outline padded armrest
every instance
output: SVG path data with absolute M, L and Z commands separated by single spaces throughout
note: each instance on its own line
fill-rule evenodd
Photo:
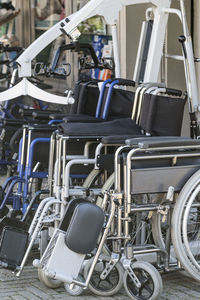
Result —
M 37 121 L 33 120 L 29 120 L 19 119 L 2 119 L 2 123 L 5 127 L 6 125 L 13 126 L 21 126 L 25 124 L 33 124 Z
M 126 145 L 133 146 L 137 146 L 140 148 L 146 149 L 148 148 L 167 147 L 171 147 L 190 146 L 200 145 L 200 140 L 188 138 L 186 137 L 178 137 L 172 136 L 168 137 L 166 136 L 164 137 L 143 137 L 131 139 L 127 139 L 126 141 Z
M 101 139 L 101 143 L 109 145 L 109 144 L 112 145 L 110 144 L 122 145 L 126 143 L 124 142 L 128 139 L 131 139 L 136 138 L 139 136 L 137 135 L 116 135 L 112 136 L 106 136 Z
M 54 114 L 55 113 L 49 115 L 49 119 L 54 120 L 62 120 L 65 116 L 66 118 L 66 113 L 56 113 Z
M 104 121 L 105 123 L 105 120 L 101 119 L 102 118 L 97 118 L 93 116 L 83 115 L 70 115 L 72 116 L 67 116 L 63 119 L 65 123 L 80 122 L 92 123 L 102 122 Z
M 19 112 L 22 117 L 24 116 L 28 117 L 31 116 L 32 118 L 32 113 L 36 111 L 37 113 L 38 109 L 25 109 L 21 108 L 20 107 Z
M 50 115 L 55 113 L 56 113 L 56 114 L 61 112 L 59 111 L 47 110 L 43 111 L 39 110 L 38 111 L 34 111 L 32 114 L 33 118 L 38 119 L 48 120 L 50 119 Z
M 33 130 L 34 132 L 38 131 L 36 132 L 40 131 L 47 132 L 47 131 L 49 132 L 53 132 L 55 130 L 56 126 L 45 124 L 33 124 L 35 125 L 28 126 L 29 131 L 30 130 Z
M 22 124 L 27 123 L 22 119 L 2 119 L 1 121 L 4 126 L 9 125 L 17 126 L 18 125 L 24 125 Z
M 4 126 L 21 126 L 27 124 L 35 124 L 36 122 L 36 120 L 32 120 L 16 119 L 2 119 L 1 121 Z M 37 124 L 38 122 L 42 124 L 44 123 L 40 121 L 42 120 L 38 121 L 37 120 Z

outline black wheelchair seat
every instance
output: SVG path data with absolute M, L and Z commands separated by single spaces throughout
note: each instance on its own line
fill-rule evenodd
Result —
M 120 118 L 122 119 L 117 119 L 112 121 L 96 123 L 95 124 L 91 123 L 64 123 L 60 124 L 61 131 L 66 135 L 73 135 L 86 136 L 84 135 L 91 136 L 97 136 L 101 137 L 114 134 L 119 135 L 141 135 L 140 126 L 136 125 L 134 121 L 129 118 Z

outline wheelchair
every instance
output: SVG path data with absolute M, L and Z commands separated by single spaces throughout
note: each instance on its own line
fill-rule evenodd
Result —
M 32 207 L 33 203 L 43 194 L 47 194 L 49 190 L 36 191 L 35 195 L 32 190 L 33 183 L 36 179 L 41 182 L 42 178 L 47 178 L 47 172 L 37 171 L 38 167 L 41 168 L 41 163 L 42 161 L 43 168 L 47 170 L 48 160 L 48 152 L 51 132 L 55 130 L 55 125 L 48 125 L 41 124 L 36 126 L 34 125 L 23 125 L 23 137 L 20 142 L 19 147 L 19 153 L 17 170 L 18 176 L 12 176 L 7 179 L 1 188 L 2 194 L 2 199 L 0 208 L 2 217 L 7 214 L 8 210 L 6 205 L 12 203 L 12 216 L 13 216 L 19 213 L 25 214 L 27 207 Z M 112 93 L 110 92 L 116 83 L 116 80 L 112 83 L 107 96 L 106 92 L 104 96 L 106 86 L 110 80 L 103 83 L 102 89 L 100 95 L 98 92 L 98 88 L 96 87 L 97 81 L 90 81 L 89 83 L 77 84 L 81 90 L 79 98 L 75 104 L 77 108 L 77 114 L 68 115 L 67 119 L 73 119 L 73 123 L 76 120 L 86 119 L 95 122 L 99 122 L 105 119 L 98 118 L 99 114 L 104 114 L 109 109 L 107 103 L 111 101 Z M 94 113 L 94 109 L 92 110 L 90 103 L 92 97 L 93 107 L 95 107 L 94 102 L 96 102 L 96 115 L 94 116 L 80 114 L 81 108 L 86 106 L 90 107 L 89 114 Z M 74 177 L 76 180 L 85 178 L 85 173 L 83 174 L 75 174 Z M 126 100 L 123 104 L 126 109 L 125 114 L 127 111 L 127 103 L 132 106 L 131 101 L 132 93 L 129 101 Z M 44 112 L 39 112 L 34 111 L 32 116 L 36 115 L 49 116 Z M 52 163 L 50 160 L 49 169 L 49 182 L 51 182 L 51 167 Z M 73 158 L 77 151 L 75 152 L 76 145 L 71 148 L 73 149 Z M 83 101 L 86 95 L 91 96 L 87 100 L 87 106 L 85 100 Z M 122 97 L 124 92 L 119 90 L 118 93 Z M 50 158 L 54 159 L 54 154 L 50 152 Z M 101 108 L 103 100 L 104 102 L 104 109 Z M 20 137 L 21 129 L 17 133 Z M 49 187 L 51 195 L 51 183 Z M 99 96 L 98 103 L 97 102 L 97 96 Z M 55 146 L 51 144 L 51 149 Z M 18 186 L 16 191 L 13 190 Z M 22 111 L 26 115 L 27 112 Z M 95 94 L 96 99 L 93 98 Z M 14 140 L 16 140 L 16 134 Z
M 106 92 L 100 92 L 94 113 L 88 117 L 79 113 L 75 116 L 68 116 L 57 126 L 57 130 L 51 136 L 48 174 L 49 186 L 49 196 L 39 202 L 30 226 L 24 222 L 32 208 L 32 199 L 28 204 L 23 197 L 23 216 L 22 220 L 5 217 L 0 224 L 1 237 L 0 248 L 0 264 L 20 276 L 29 254 L 35 242 L 39 239 L 40 259 L 33 262 L 38 269 L 38 277 L 47 287 L 55 288 L 63 284 L 68 293 L 72 295 L 80 295 L 84 289 L 89 288 L 95 295 L 112 297 L 123 285 L 129 299 L 158 299 L 162 292 L 162 281 L 160 273 L 185 269 L 194 278 L 199 280 L 199 250 L 198 216 L 199 206 L 198 196 L 199 190 L 199 148 L 198 131 L 195 113 L 191 113 L 191 126 L 193 139 L 180 137 L 181 126 L 186 96 L 179 91 L 166 88 L 163 84 L 147 83 L 140 86 L 134 93 L 130 93 L 133 103 L 129 101 L 128 116 L 122 112 L 120 106 L 111 104 L 111 95 L 123 93 L 109 87 Z M 28 154 L 27 167 L 20 182 L 26 185 L 25 191 L 29 190 L 29 183 L 23 181 L 25 176 L 34 176 Z M 106 90 L 107 85 L 124 84 L 119 78 L 103 84 Z M 109 110 L 119 110 L 115 119 Z M 40 118 L 36 111 L 34 118 Z M 52 116 L 53 122 L 57 122 L 56 118 Z M 20 157 L 25 154 L 21 150 Z M 29 145 L 28 153 L 32 152 Z M 21 246 L 15 249 L 16 244 Z M 75 110 L 79 107 L 79 102 Z
M 87 151 L 80 156 L 68 157 L 68 148 L 66 143 L 70 140 L 70 135 L 61 136 L 58 133 L 55 147 L 56 132 L 52 137 L 53 141 L 50 145 L 51 153 L 50 157 L 56 157 L 54 169 L 49 170 L 51 174 L 52 194 L 40 202 L 30 227 L 21 232 L 24 243 L 24 253 L 11 267 L 8 263 L 7 267 L 12 268 L 20 275 L 36 238 L 40 237 L 41 260 L 34 263 L 39 269 L 38 274 L 41 281 L 49 287 L 56 288 L 64 281 L 66 290 L 71 294 L 80 294 L 83 288 L 89 287 L 93 293 L 99 295 L 112 296 L 124 285 L 128 295 L 132 300 L 144 293 L 145 299 L 157 299 L 162 292 L 162 281 L 157 269 L 167 271 L 169 267 L 168 252 L 155 241 L 155 229 L 150 232 L 152 211 L 167 212 L 163 204 L 148 204 L 136 194 L 137 207 L 135 208 L 131 201 L 128 194 L 130 186 L 127 170 L 129 151 L 133 144 L 116 148 L 125 143 L 125 135 L 108 137 L 111 131 L 107 130 L 108 136 L 103 138 L 101 144 L 97 146 L 95 158 L 90 158 Z M 132 116 L 134 120 L 128 119 L 127 124 L 134 124 L 130 129 L 131 134 L 127 137 L 140 136 L 141 143 L 145 138 L 156 143 L 158 137 L 144 137 L 144 133 L 151 135 L 165 135 L 163 141 L 167 140 L 167 132 L 174 136 L 169 139 L 169 143 L 177 142 L 181 127 L 183 111 L 186 99 L 180 97 L 180 91 L 147 86 L 136 90 Z M 92 175 L 85 185 L 71 188 L 69 184 L 70 180 L 70 165 L 76 164 L 85 165 L 91 163 L 99 171 Z M 92 181 L 95 181 L 101 170 L 111 166 L 111 170 L 107 170 L 112 175 L 114 164 L 114 173 L 108 180 L 102 190 L 115 188 L 113 192 L 106 191 L 104 197 L 95 186 L 91 189 Z M 94 224 L 97 226 L 90 245 L 85 248 L 74 240 L 77 232 L 81 232 L 80 238 L 75 240 L 82 241 L 81 236 L 85 237 Z M 166 119 L 160 117 L 159 111 L 167 112 L 163 106 L 168 105 L 172 103 L 171 111 L 167 111 L 172 118 L 172 112 L 175 112 L 174 119 L 177 125 L 166 129 Z M 75 135 L 73 131 L 71 141 L 82 141 L 98 142 L 105 133 L 105 130 L 100 137 L 88 131 L 86 136 Z M 92 123 L 92 130 L 105 127 L 116 123 L 116 119 L 110 121 Z M 68 257 L 72 267 L 68 269 L 70 273 L 66 273 L 66 267 L 54 257 Z M 153 261 L 139 261 L 138 256 L 153 256 Z M 68 126 L 76 128 L 78 123 L 61 123 L 62 130 Z M 164 191 L 151 191 L 147 190 L 138 193 L 159 194 Z M 160 91 L 177 97 L 162 96 L 158 95 Z M 148 157 L 147 167 L 153 172 L 153 167 Z M 181 112 L 178 119 L 175 108 L 177 104 Z M 54 227 L 54 232 L 49 243 L 49 232 Z M 112 148 L 110 152 L 101 153 L 103 148 Z M 71 224 L 78 224 L 83 227 L 83 232 L 77 227 Z M 159 158 L 156 167 L 163 168 Z M 65 238 L 66 234 L 71 238 L 66 245 Z M 91 123 L 81 123 L 86 129 Z M 120 125 L 126 119 L 122 118 L 117 121 Z M 166 165 L 166 151 L 162 157 Z M 1 264 L 5 266 L 7 262 L 1 258 Z M 134 144 L 137 153 L 138 147 L 137 140 Z M 159 217 L 157 221 L 152 217 L 154 224 L 158 224 Z M 4 228 L 4 236 L 10 233 Z M 136 208 L 136 217 L 131 216 Z M 148 151 L 144 146 L 145 158 Z M 152 158 L 156 160 L 156 155 L 151 153 Z M 167 244 L 161 237 L 159 241 Z M 143 185 L 141 178 L 137 182 Z M 148 283 L 141 286 L 143 280 Z M 149 218 L 144 215 L 149 211 Z M 130 213 L 130 205 L 134 211 Z M 162 228 L 154 225 L 157 230 Z M 84 215 L 83 211 L 87 211 L 88 214 Z M 142 167 L 139 163 L 138 170 Z M 99 279 L 100 285 L 96 285 Z M 158 118 L 154 118 L 157 113 Z M 61 247 L 63 251 L 61 256 Z M 90 224 L 89 220 L 93 220 Z
M 30 104 L 30 99 L 19 97 L 11 101 L 7 101 L 1 105 L 1 120 L 0 124 L 1 132 L 1 157 L 0 164 L 3 172 L 9 171 L 10 174 L 15 172 L 16 166 L 17 165 L 16 158 L 18 150 L 19 139 L 16 139 L 16 127 L 21 134 L 17 135 L 21 139 L 23 124 L 47 123 L 51 120 L 50 124 L 54 122 L 49 116 L 53 113 L 54 118 L 58 116 L 65 116 L 68 114 L 83 113 L 87 110 L 87 114 L 92 115 L 94 111 L 96 100 L 95 100 L 98 96 L 98 89 L 92 89 L 91 87 L 96 81 L 91 79 L 88 83 L 81 79 L 76 83 L 73 94 L 73 90 L 66 91 L 66 101 L 70 98 L 74 98 L 73 101 L 75 100 L 75 105 L 69 105 L 66 109 L 64 105 L 59 108 L 53 109 L 46 103 L 42 101 L 33 99 Z M 33 75 L 29 80 L 35 85 L 45 90 L 53 87 L 44 82 L 44 76 L 49 77 L 64 79 L 71 74 L 69 70 L 60 65 L 60 59 L 63 52 L 68 50 L 80 52 L 83 48 L 86 52 L 89 48 L 94 64 L 92 63 L 82 66 L 82 70 L 86 67 L 90 69 L 97 65 L 102 68 L 106 68 L 106 64 L 100 64 L 92 47 L 88 44 L 79 44 L 78 42 L 60 46 L 57 51 L 51 64 L 48 68 L 41 63 L 36 63 L 34 68 Z M 17 54 L 23 50 L 21 47 L 6 47 L 2 45 L 0 51 L 3 56 L 2 65 L 7 65 L 6 73 L 2 71 L 2 79 L 6 79 L 7 88 L 12 87 L 18 80 L 15 60 L 18 56 Z M 87 104 L 85 100 L 90 93 L 90 100 L 93 96 L 95 98 Z M 86 88 L 82 91 L 82 95 L 78 95 L 84 83 Z M 9 58 L 10 53 L 12 54 L 16 52 L 16 55 Z M 42 79 L 38 78 L 41 74 L 44 75 Z M 2 86 L 1 90 L 4 91 L 6 88 Z M 82 100 L 78 101 L 78 98 L 82 98 Z M 79 102 L 79 107 L 76 106 Z M 84 103 L 86 104 L 84 108 Z
M 116 284 L 117 288 L 112 290 L 107 291 L 103 288 L 105 295 L 113 295 L 112 292 L 116 291 L 124 280 L 124 286 L 130 298 L 133 299 L 142 293 L 146 294 L 146 299 L 157 299 L 161 292 L 162 287 L 161 280 L 157 271 L 152 265 L 147 262 L 141 262 L 139 261 L 131 264 L 131 258 L 134 262 L 133 256 L 133 252 L 136 257 L 143 255 L 149 256 L 149 254 L 157 254 L 158 258 L 157 259 L 159 261 L 158 265 L 160 270 L 163 268 L 166 272 L 169 268 L 169 259 L 167 250 L 163 247 L 157 245 L 158 243 L 158 237 L 157 240 L 157 244 L 152 240 L 155 239 L 155 227 L 158 233 L 158 228 L 161 232 L 161 227 L 156 228 L 155 221 L 155 217 L 153 222 L 154 226 L 154 235 L 152 238 L 151 233 L 147 233 L 148 238 L 146 239 L 145 235 L 145 231 L 149 229 L 147 226 L 145 230 L 141 228 L 139 224 L 139 228 L 137 231 L 132 228 L 134 235 L 137 234 L 137 237 L 134 237 L 133 241 L 133 245 L 127 242 L 130 240 L 130 231 L 132 220 L 132 214 L 131 218 L 126 211 L 128 209 L 129 212 L 130 208 L 130 204 L 126 198 L 128 194 L 129 196 L 127 189 L 132 185 L 128 181 L 128 173 L 125 171 L 125 175 L 120 174 L 115 182 L 117 182 L 117 186 L 119 186 L 119 182 L 123 181 L 122 177 L 126 177 L 126 184 L 121 191 L 125 190 L 124 194 L 119 192 L 119 194 L 111 193 L 111 196 L 113 200 L 113 204 L 111 212 L 108 209 L 107 214 L 112 218 L 109 219 L 107 224 L 108 228 L 106 227 L 105 231 L 102 233 L 105 239 L 102 238 L 98 245 L 96 253 L 99 253 L 92 259 L 96 262 L 93 265 L 92 263 L 88 264 L 91 268 L 87 267 L 83 272 L 86 279 L 86 282 L 74 280 L 69 279 L 68 275 L 66 273 L 66 277 L 62 277 L 63 273 L 61 266 L 56 265 L 55 258 L 58 254 L 56 251 L 61 248 L 54 248 L 55 252 L 51 253 L 52 246 L 51 242 L 55 244 L 55 235 L 52 239 L 50 243 L 42 257 L 38 266 L 45 272 L 46 276 L 50 278 L 54 280 L 58 283 L 57 280 L 66 282 L 65 286 L 67 290 L 71 292 L 72 294 L 78 292 L 76 288 L 71 290 L 70 289 L 70 284 L 73 283 L 82 287 L 88 286 L 88 283 L 90 288 L 95 294 L 100 295 L 100 293 L 103 293 L 101 287 L 97 288 L 97 286 L 92 284 L 93 279 L 90 277 L 94 269 L 94 272 L 96 275 L 95 264 L 102 264 L 102 258 L 100 254 L 102 250 L 100 246 L 104 247 L 103 246 L 107 235 L 107 240 L 113 240 L 113 244 L 110 249 L 115 249 L 112 254 L 110 262 L 108 264 L 108 269 L 101 269 L 101 273 L 99 274 L 100 278 L 100 282 L 104 280 L 109 275 L 109 271 L 111 272 L 113 264 L 115 267 L 113 256 L 116 260 L 117 254 L 123 258 L 118 258 L 115 262 L 123 265 L 125 269 L 125 275 L 120 276 L 120 285 Z M 193 149 L 196 153 L 195 155 L 198 161 L 198 151 L 196 152 L 199 142 L 195 140 L 195 141 L 188 139 L 180 139 L 180 141 L 177 137 L 169 138 L 165 138 L 161 138 L 161 142 L 163 142 L 165 147 L 164 149 L 165 151 L 175 150 L 180 145 L 185 142 L 186 157 L 190 157 L 193 158 Z M 137 203 L 136 213 L 138 208 L 139 217 L 138 215 L 137 225 L 140 222 L 146 223 L 144 215 L 141 217 L 142 212 L 150 212 L 149 215 L 154 211 L 158 210 L 162 214 L 166 217 L 166 209 L 162 205 L 164 202 L 160 205 L 155 203 L 151 206 L 150 204 L 145 207 L 143 203 Z M 157 189 L 151 191 L 147 185 L 147 190 L 143 190 L 139 192 L 136 189 L 136 193 L 150 193 L 154 194 L 154 193 L 158 194 L 166 192 L 170 193 L 170 191 L 174 189 L 169 185 L 171 184 L 167 185 L 160 190 L 155 190 Z M 156 288 L 152 290 L 150 287 L 149 290 L 151 291 L 149 295 L 147 291 L 148 287 L 141 287 L 137 279 L 142 277 L 146 279 L 150 277 L 151 284 L 150 285 Z M 107 205 L 109 206 L 112 204 L 108 200 L 108 194 L 101 204 L 104 212 Z M 126 249 L 126 243 L 128 246 L 125 252 L 129 252 L 130 257 L 125 259 L 122 253 L 123 253 L 121 249 Z M 185 181 L 190 177 L 192 173 L 187 173 L 188 177 L 184 178 L 184 180 L 181 184 L 181 186 L 178 186 L 177 191 L 182 188 Z M 157 140 L 159 141 L 159 137 L 154 138 L 148 138 L 148 142 L 152 141 L 155 145 Z M 162 160 L 166 159 L 166 151 L 161 159 L 161 165 L 156 163 L 156 167 L 161 167 L 162 163 Z M 143 189 L 143 182 L 141 179 L 145 175 L 141 175 L 141 177 L 139 177 L 138 184 L 142 185 Z M 113 144 L 114 137 L 111 137 L 110 141 L 111 147 Z M 115 164 L 115 175 L 116 177 L 119 171 L 120 170 L 116 171 L 117 168 Z M 190 168 L 191 166 L 187 167 L 189 163 L 186 158 L 186 169 Z M 121 140 L 117 141 L 117 137 L 115 135 L 115 140 L 120 144 L 122 140 L 121 136 Z M 167 150 L 165 145 L 169 140 L 169 147 Z M 150 155 L 152 155 L 153 159 L 157 159 L 155 153 Z M 106 261 L 108 262 L 108 256 L 109 250 L 106 250 L 107 257 Z M 57 232 L 57 239 L 59 235 L 60 225 L 59 228 L 56 232 Z M 148 152 L 146 144 L 144 147 L 144 151 Z M 162 183 L 163 179 L 160 176 L 160 172 L 157 178 L 160 178 Z M 198 169 L 197 165 L 195 169 L 192 168 L 192 172 Z M 120 229 L 119 236 L 115 231 Z M 173 184 L 174 178 L 169 176 Z M 103 278 L 103 271 L 105 271 L 106 276 Z M 76 248 L 75 252 L 80 253 L 80 248 L 78 251 Z M 147 166 L 152 167 L 151 162 L 149 166 L 149 160 Z M 154 131 L 156 127 L 154 122 L 154 127 L 152 127 Z M 115 214 L 117 220 L 113 221 Z M 145 137 L 141 137 L 141 144 L 144 138 Z M 180 156 L 185 156 L 185 152 L 183 155 L 181 152 Z M 169 155 L 171 161 L 173 156 Z M 148 240 L 147 241 L 145 246 L 144 240 Z M 180 133 L 180 123 L 178 127 Z M 157 151 L 162 151 L 159 147 Z M 190 149 L 191 152 L 188 153 L 186 152 Z M 175 156 L 177 160 L 177 153 L 175 153 Z M 68 229 L 64 229 L 68 234 Z M 126 231 L 124 235 L 122 229 Z M 100 258 L 98 262 L 98 255 L 100 255 Z M 154 263 L 154 265 L 156 260 L 154 255 Z M 116 157 L 115 162 L 119 161 Z M 183 174 L 179 175 L 182 179 Z M 70 209 L 70 203 L 67 207 Z M 167 242 L 169 248 L 169 239 Z M 131 290 L 130 286 L 133 285 L 132 290 Z M 108 138 L 104 138 L 107 139 L 106 143 L 108 143 Z M 132 147 L 131 143 L 128 148 Z M 124 170 L 125 166 L 120 169 Z M 182 151 L 185 149 L 183 145 Z M 78 204 L 81 200 L 77 200 Z M 151 221 L 149 216 L 149 218 L 149 224 Z M 163 241 L 163 237 L 159 239 Z M 90 274 L 88 278 L 86 274 Z M 83 227 L 84 222 L 81 222 Z M 125 152 L 127 148 L 125 145 Z M 165 160 L 164 165 L 165 167 L 166 162 Z M 146 160 L 146 155 L 144 155 L 144 156 Z M 127 158 L 123 158 L 124 161 Z M 169 187 L 171 187 L 169 191 L 168 190 Z M 110 229 L 111 233 L 108 233 Z M 62 234 L 66 234 L 63 231 Z M 164 268 L 162 263 L 164 262 Z M 60 275 L 59 270 L 62 274 Z M 158 160 L 161 158 L 159 156 Z M 153 168 L 151 170 L 153 173 Z M 114 222 L 116 224 L 111 224 Z M 121 245 L 119 244 L 121 240 Z M 138 278 L 136 277 L 138 273 Z M 172 147 L 170 144 L 171 141 Z M 175 144 L 178 143 L 178 146 Z M 168 161 L 167 165 L 170 162 Z M 167 200 L 170 197 L 168 196 Z M 169 236 L 169 233 L 166 234 Z M 42 272 L 43 276 L 45 275 Z M 134 281 L 135 287 L 133 284 Z M 162 147 L 162 143 L 160 146 Z M 158 224 L 158 220 L 157 222 L 156 224 Z M 124 278 L 122 281 L 122 277 Z M 68 251 L 69 249 L 65 250 Z M 134 220 L 135 223 L 135 217 Z M 139 232 L 142 231 L 142 233 Z M 155 114 L 155 109 L 154 112 Z M 136 151 L 138 150 L 133 150 Z M 104 235 L 105 232 L 105 237 Z M 76 235 L 71 235 L 74 236 Z M 136 242 L 137 239 L 137 244 Z M 102 240 L 102 245 L 101 243 Z M 56 244 L 57 246 L 57 241 Z M 49 259 L 50 256 L 50 261 Z M 97 269 L 98 271 L 98 266 Z M 43 279 L 45 282 L 44 278 Z
M 50 127 L 43 125 L 48 122 L 50 125 L 61 122 L 57 119 L 66 116 L 66 114 L 58 110 L 57 111 L 46 109 L 46 107 L 39 107 L 42 109 L 28 109 L 23 106 L 19 108 L 18 113 L 21 117 L 21 119 L 16 119 L 8 110 L 8 103 L 4 104 L 7 108 L 6 113 L 10 113 L 2 116 L 2 132 L 10 132 L 3 138 L 4 144 L 4 160 L 0 162 L 5 165 L 11 165 L 13 169 L 9 168 L 10 174 L 16 176 L 7 176 L 9 177 L 4 184 L 1 190 L 2 191 L 1 195 L 2 201 L 1 206 L 2 216 L 6 213 L 5 204 L 13 202 L 12 208 L 15 213 L 22 208 L 22 212 L 25 213 L 26 208 L 31 200 L 31 196 L 35 199 L 35 195 L 31 195 L 31 190 L 32 183 L 30 183 L 36 179 L 40 180 L 47 177 L 47 172 L 36 172 L 38 163 L 42 161 L 47 164 L 48 159 L 48 155 L 44 156 L 38 147 L 43 148 L 43 143 L 49 143 L 49 135 L 45 137 L 46 132 L 51 131 Z M 68 107 L 69 112 L 68 116 L 74 118 L 75 114 L 79 121 L 80 119 L 86 117 L 86 110 L 88 118 L 93 116 L 97 119 L 99 115 L 104 94 L 104 88 L 109 81 L 103 85 L 102 92 L 99 99 L 99 90 L 97 86 L 98 80 L 94 80 L 90 79 L 90 81 L 79 80 L 75 86 L 73 94 L 70 90 L 66 97 L 74 97 L 75 103 L 70 108 Z M 61 75 L 61 69 L 58 68 L 59 58 L 62 52 L 66 50 L 74 50 L 79 51 L 79 48 L 89 49 L 92 54 L 95 68 L 99 63 L 91 46 L 87 44 L 71 43 L 71 44 L 61 46 L 56 54 L 51 68 L 48 68 L 48 76 L 59 76 L 59 78 L 69 76 L 63 71 Z M 26 133 L 23 134 L 23 140 L 20 142 L 23 130 L 22 125 L 25 124 L 30 124 L 25 126 L 27 133 L 27 139 L 26 137 Z M 41 64 L 39 64 L 39 72 L 38 69 L 38 64 L 36 64 L 35 74 L 41 73 Z M 38 152 L 37 157 L 33 153 L 32 147 L 35 142 L 38 143 L 33 152 Z M 13 192 L 13 188 L 18 184 L 17 192 Z M 33 172 L 33 163 L 37 164 Z M 34 125 L 36 123 L 42 124 L 39 127 Z M 87 65 L 87 68 L 93 68 L 92 63 L 91 66 Z M 96 108 L 98 97 L 99 101 L 97 109 Z M 8 161 L 8 157 L 10 159 L 13 157 L 12 161 Z M 46 147 L 46 153 L 48 153 L 48 147 Z M 17 125 L 19 128 L 15 133 Z M 37 139 L 33 142 L 33 137 Z M 24 153 L 26 149 L 27 148 L 27 153 Z M 14 158 L 18 158 L 18 162 Z M 19 157 L 18 157 L 17 152 L 19 152 Z M 102 65 L 101 68 L 106 67 Z M 52 119 L 49 118 L 51 114 Z M 38 146 L 39 141 L 41 144 Z M 42 141 L 42 137 L 45 139 Z M 29 149 L 31 150 L 29 154 Z
M 167 137 L 142 137 L 126 140 L 126 145 L 116 152 L 115 167 L 115 191 L 106 193 L 101 206 L 102 210 L 97 216 L 90 212 L 88 202 L 82 199 L 75 199 L 70 201 L 59 227 L 55 232 L 40 261 L 37 266 L 42 269 L 49 278 L 65 282 L 66 290 L 72 294 L 81 292 L 81 288 L 70 286 L 71 283 L 84 287 L 88 286 L 94 294 L 110 296 L 120 289 L 123 281 L 125 290 L 131 299 L 144 299 L 158 299 L 162 289 L 162 284 L 160 276 L 157 270 L 164 272 L 179 269 L 173 249 L 174 245 L 171 240 L 171 214 L 173 214 L 172 219 L 177 218 L 177 210 L 173 211 L 175 201 L 178 193 L 188 185 L 188 181 L 197 176 L 199 160 L 199 141 L 187 138 Z M 85 281 L 78 275 L 85 256 L 84 247 L 81 242 L 85 245 L 79 233 L 85 237 L 89 231 L 88 226 L 97 225 L 100 217 L 101 228 L 98 232 L 101 236 L 100 240 L 96 237 L 97 248 L 81 272 L 84 276 Z M 197 254 L 198 242 L 195 218 L 195 224 L 188 220 L 189 231 L 188 233 L 191 239 L 189 244 L 195 254 Z M 72 272 L 69 268 L 71 262 L 67 261 L 65 266 L 61 266 L 61 262 L 58 258 L 58 253 L 71 260 L 74 267 Z M 106 278 L 109 283 L 113 275 L 119 274 L 118 280 L 111 283 L 110 289 L 106 289 L 103 283 Z M 197 215 L 198 205 L 196 202 L 191 210 L 191 217 L 193 221 L 193 215 Z M 82 217 L 82 204 L 87 211 L 84 221 Z M 107 219 L 102 232 L 102 220 Z M 120 269 L 117 264 L 124 267 L 124 274 Z M 118 157 L 125 152 L 125 158 Z M 191 266 L 186 270 L 191 272 Z M 152 178 L 152 180 L 145 180 L 145 178 Z M 102 218 L 102 211 L 106 215 Z M 76 258 L 73 262 L 74 254 Z M 141 281 L 146 283 L 141 285 Z M 90 250 L 92 253 L 93 245 Z M 122 163 L 123 167 L 119 168 Z

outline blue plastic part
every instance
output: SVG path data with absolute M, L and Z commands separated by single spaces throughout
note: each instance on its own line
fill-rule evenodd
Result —
M 86 174 L 70 174 L 70 177 L 76 179 L 83 179 L 87 178 L 88 175 Z
M 101 88 L 99 97 L 97 106 L 96 111 L 96 118 L 99 118 L 100 117 L 101 109 L 103 101 L 105 89 L 107 84 L 111 82 L 111 79 L 107 79 L 109 80 L 104 81 Z
M 120 81 L 116 80 L 114 81 L 110 84 L 110 85 L 107 96 L 105 104 L 102 118 L 105 120 L 107 119 L 110 105 L 112 97 L 113 87 L 118 84 L 120 83 L 118 82 Z
M 25 170 L 25 178 L 26 176 L 26 169 L 28 169 L 28 171 L 27 175 L 30 176 L 31 176 L 32 170 L 32 164 L 33 160 L 34 148 L 37 143 L 44 142 L 50 143 L 50 138 L 36 138 L 31 142 L 30 149 L 28 163 L 28 165 Z
M 13 180 L 12 181 L 8 189 L 2 202 L 0 208 L 0 210 L 3 209 L 3 208 L 6 204 L 12 192 L 15 185 L 20 182 L 23 183 L 25 183 L 25 180 L 23 178 L 19 178 L 19 177 Z M 20 202 L 20 199 L 19 200 Z
M 48 122 L 48 125 L 57 124 L 62 123 L 64 121 L 62 120 L 52 120 Z
M 0 165 L 16 165 L 17 163 L 17 162 L 13 160 L 14 161 L 10 160 L 11 161 L 7 160 L 0 160 Z
M 62 49 L 58 48 L 55 54 L 51 68 L 52 71 L 55 72 L 56 67 L 58 63 L 58 60 L 60 56 L 61 50 Z
M 19 146 L 18 157 L 18 161 L 17 172 L 20 173 L 21 166 L 21 162 L 22 150 L 22 146 L 23 138 L 21 138 L 20 141 Z
M 34 152 L 34 148 L 37 143 L 44 142 L 50 143 L 50 138 L 36 138 L 31 142 L 29 156 L 28 160 L 28 164 L 26 165 L 25 170 L 24 178 L 25 182 L 23 186 L 23 192 L 22 211 L 24 215 L 28 205 L 27 201 L 28 189 L 28 183 L 30 178 L 33 177 L 34 173 L 32 171 L 33 156 Z M 45 172 L 38 173 L 37 178 L 45 178 L 47 177 L 47 173 Z M 36 175 L 36 172 L 35 173 Z

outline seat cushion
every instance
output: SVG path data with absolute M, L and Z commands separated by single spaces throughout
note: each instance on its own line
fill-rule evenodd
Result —
M 109 135 L 123 135 L 121 134 L 130 135 L 141 135 L 140 126 L 136 125 L 134 121 L 129 118 L 120 118 L 122 119 L 118 119 L 111 121 L 96 123 L 61 123 L 59 126 L 62 132 L 66 135 L 72 135 L 85 136 L 83 135 L 92 136 L 97 136 L 101 137 Z

